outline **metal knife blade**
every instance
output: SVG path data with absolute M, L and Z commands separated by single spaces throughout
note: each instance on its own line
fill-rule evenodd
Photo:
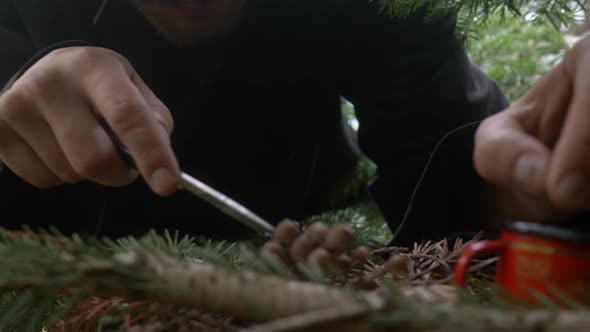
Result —
M 199 197 L 226 214 L 245 225 L 261 233 L 273 232 L 275 227 L 239 203 L 204 183 L 187 174 L 182 171 L 180 187 Z
M 239 203 L 201 181 L 193 177 L 186 173 L 181 172 L 181 178 L 179 188 L 186 190 L 210 204 L 235 220 L 256 231 L 262 233 L 272 233 L 275 228 L 269 223 Z M 111 139 L 115 147 L 125 162 L 131 167 L 137 169 L 136 164 L 128 150 L 121 142 L 104 119 L 98 119 L 101 125 Z

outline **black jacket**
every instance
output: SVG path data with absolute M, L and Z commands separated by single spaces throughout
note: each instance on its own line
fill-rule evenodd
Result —
M 474 124 L 451 133 L 434 152 L 428 170 L 423 174 L 429 156 L 444 136 L 454 129 L 479 120 L 507 106 L 507 101 L 494 83 L 470 63 L 460 42 L 455 37 L 455 19 L 447 18 L 425 23 L 423 11 L 402 20 L 379 14 L 377 0 L 249 0 L 240 27 L 225 41 L 204 47 L 179 48 L 162 39 L 127 0 L 111 0 L 95 26 L 93 22 L 101 0 L 0 0 L 0 82 L 8 82 L 33 55 L 62 41 L 79 40 L 120 52 L 130 61 L 143 79 L 172 111 L 176 122 L 172 141 L 182 169 L 233 197 L 271 221 L 321 211 L 336 181 L 349 171 L 359 156 L 356 141 L 340 115 L 341 95 L 355 103 L 360 123 L 358 139 L 362 151 L 378 165 L 379 176 L 370 189 L 394 231 L 406 213 L 412 192 L 416 194 L 401 239 L 406 241 L 437 236 L 443 232 L 471 230 L 479 227 L 471 216 L 482 186 L 471 165 Z M 143 232 L 151 227 L 233 238 L 244 236 L 248 232 L 183 191 L 169 198 L 155 197 L 141 180 L 126 188 L 105 188 L 87 182 L 41 191 L 23 183 L 5 167 L 0 176 L 0 225 L 7 227 L 55 225 L 62 230 L 118 235 Z M 421 186 L 414 191 L 422 174 Z

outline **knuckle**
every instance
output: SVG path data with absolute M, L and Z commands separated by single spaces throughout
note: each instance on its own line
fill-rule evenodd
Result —
M 45 66 L 32 69 L 23 76 L 20 80 L 15 83 L 14 90 L 19 96 L 21 108 L 25 105 L 36 103 L 42 103 L 56 100 L 59 96 L 59 91 L 68 80 L 65 73 L 61 71 L 58 67 L 49 67 Z
M 51 58 L 58 58 L 60 63 L 64 64 L 70 70 L 74 69 L 77 72 L 85 75 L 89 75 L 98 71 L 102 73 L 102 68 L 109 63 L 109 60 L 117 59 L 120 62 L 122 57 L 115 52 L 105 48 L 83 46 L 85 47 L 71 47 L 59 49 L 52 52 L 47 56 Z
M 113 100 L 112 105 L 113 108 L 109 114 L 109 121 L 114 130 L 118 131 L 122 137 L 123 136 L 136 131 L 141 130 L 146 126 L 144 113 L 145 111 L 145 106 L 141 101 L 131 97 L 121 97 Z
M 66 57 L 70 57 L 70 56 L 78 54 L 85 49 L 89 48 L 90 47 L 82 46 L 74 46 L 70 47 L 65 47 L 56 49 L 50 52 L 45 58 L 48 59 L 55 57 L 61 58 Z
M 27 103 L 27 99 L 25 95 L 22 90 L 14 89 L 9 89 L 0 99 L 0 118 L 11 120 L 19 117 L 21 113 L 22 109 L 26 107 Z
M 155 145 L 155 144 L 145 148 L 137 153 L 137 161 L 142 164 L 149 169 L 155 169 L 156 165 L 161 165 L 168 162 L 167 154 L 164 149 L 162 149 L 160 145 Z
M 174 129 L 174 121 L 171 113 L 167 107 L 162 104 L 158 104 L 160 105 L 156 105 L 152 106 L 156 120 L 156 121 L 166 129 L 168 133 L 172 133 Z
M 138 99 L 131 96 L 121 96 L 115 97 L 112 101 L 112 108 L 113 106 L 112 115 L 115 120 L 120 120 L 124 122 L 128 121 L 127 117 L 132 116 L 132 117 L 141 112 L 145 109 L 144 105 L 141 100 Z
M 54 87 L 59 86 L 59 82 L 64 81 L 64 76 L 62 72 L 55 66 L 50 67 L 46 67 L 36 68 L 35 70 L 31 70 L 29 73 L 25 74 L 23 84 L 25 88 L 31 88 L 34 92 L 42 94 L 46 93 L 46 91 L 51 91 Z
M 51 55 L 57 56 L 61 56 L 66 59 L 71 64 L 72 68 L 76 68 L 83 69 L 88 67 L 94 65 L 99 62 L 102 56 L 101 52 L 98 48 L 92 47 L 73 47 L 54 51 Z
M 118 53 L 114 51 L 105 48 L 97 47 L 84 47 L 77 50 L 76 58 L 78 62 L 82 68 L 86 68 L 90 70 L 96 70 L 98 64 L 107 65 L 116 63 L 131 67 L 127 59 Z
M 48 100 L 56 98 L 55 90 L 61 87 L 63 83 L 67 81 L 67 80 L 64 74 L 58 66 L 38 66 L 28 71 L 20 80 L 16 82 L 14 88 L 30 101 L 35 99 Z

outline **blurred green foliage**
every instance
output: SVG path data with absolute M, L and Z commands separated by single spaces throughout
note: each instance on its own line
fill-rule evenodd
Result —
M 521 17 L 505 16 L 498 12 L 488 18 L 487 22 L 473 26 L 475 30 L 472 38 L 468 39 L 467 44 L 468 51 L 472 61 L 480 66 L 490 77 L 496 81 L 513 102 L 524 94 L 541 76 L 552 68 L 560 61 L 567 50 L 568 46 L 562 33 L 547 21 L 541 20 L 530 22 Z

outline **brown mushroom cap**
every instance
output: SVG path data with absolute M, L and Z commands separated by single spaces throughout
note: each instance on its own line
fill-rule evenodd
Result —
M 306 232 L 311 240 L 318 245 L 322 244 L 324 241 L 328 233 L 329 229 L 327 225 L 323 223 L 319 222 L 316 222 L 311 225 L 307 228 L 305 232 Z
M 340 255 L 339 255 L 337 259 L 337 263 L 339 268 L 343 271 L 349 271 L 352 267 L 353 261 L 351 257 L 348 254 L 344 253 Z
M 408 260 L 405 256 L 398 254 L 391 256 L 384 265 L 384 270 L 392 274 L 403 273 L 408 273 L 409 270 L 408 265 Z
M 296 263 L 305 261 L 307 257 L 317 246 L 309 237 L 306 233 L 304 233 L 296 239 L 293 243 L 289 248 L 289 253 L 292 260 Z
M 356 237 L 354 233 L 351 228 L 347 225 L 337 224 L 332 226 L 329 230 L 324 243 L 324 247 L 336 254 L 338 254 L 342 252 L 356 241 Z
M 321 269 L 325 271 L 326 270 L 333 264 L 331 254 L 324 248 L 321 247 L 314 249 L 308 257 L 307 262 L 311 264 L 317 264 Z
M 371 274 L 364 274 L 360 277 L 359 282 L 359 286 L 363 289 L 368 290 L 372 290 L 378 287 L 378 285 L 376 281 L 375 280 L 375 276 Z
M 371 258 L 371 251 L 368 247 L 364 246 L 358 247 L 360 248 L 355 249 L 351 255 L 351 257 L 356 264 L 356 262 L 360 263 L 363 263 L 367 261 Z
M 279 223 L 276 228 L 273 234 L 272 239 L 279 243 L 286 244 L 290 244 L 301 234 L 301 230 L 299 224 L 289 219 L 285 219 Z
M 268 241 L 270 242 L 265 243 L 261 249 L 261 252 L 264 253 L 272 255 L 277 257 L 281 260 L 286 263 L 288 262 L 288 256 L 286 251 L 278 242 L 272 241 Z

